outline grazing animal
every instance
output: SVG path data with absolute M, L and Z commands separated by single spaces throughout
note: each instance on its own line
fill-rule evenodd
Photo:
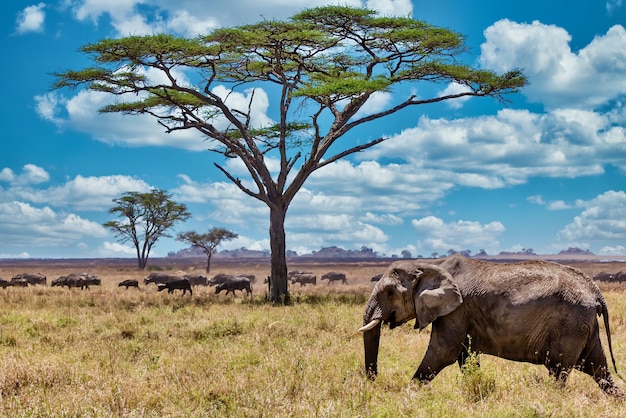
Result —
M 334 283 L 334 281 L 340 281 L 344 284 L 347 284 L 346 274 L 339 272 L 330 272 L 325 274 L 324 274 L 321 279 L 322 280 L 328 280 L 328 284 Z
M 213 286 L 221 284 L 229 280 L 234 277 L 237 277 L 234 275 L 221 273 L 216 275 L 210 279 L 208 281 L 209 286 Z
M 154 272 L 144 278 L 144 284 L 154 283 L 155 284 L 161 284 L 166 283 L 173 280 L 179 280 L 180 277 L 167 273 L 159 272 Z
M 598 287 L 592 279 L 577 269 L 546 261 L 528 261 L 516 263 L 495 263 L 453 255 L 435 264 L 412 261 L 399 261 L 392 263 L 374 287 L 364 312 L 364 326 L 360 328 L 364 338 L 365 372 L 371 379 L 377 375 L 377 360 L 382 324 L 387 322 L 392 329 L 415 318 L 415 328 L 421 330 L 432 324 L 429 345 L 413 378 L 423 383 L 429 382 L 447 366 L 456 362 L 462 367 L 472 352 L 488 354 L 511 360 L 544 365 L 557 382 L 564 385 L 573 368 L 591 376 L 605 393 L 621 398 L 625 394 L 615 383 L 609 369 L 600 337 L 600 328 L 597 317 L 602 315 L 609 349 L 614 364 L 607 305 Z
M 59 286 L 61 287 L 66 286 L 70 288 L 74 287 L 84 289 L 89 289 L 89 285 L 101 285 L 101 280 L 95 275 L 87 274 L 89 273 L 71 273 L 70 275 L 62 276 L 52 281 L 51 286 Z
M 34 285 L 47 285 L 47 280 L 46 276 L 40 273 L 21 273 L 12 277 L 12 280 L 17 280 L 22 279 L 26 280 L 29 284 Z
M 27 287 L 29 283 L 26 278 L 12 278 L 8 285 L 10 286 L 17 287 Z
M 291 279 L 291 283 L 294 284 L 299 283 L 301 287 L 309 284 L 316 285 L 317 280 L 317 276 L 311 272 L 299 271 L 291 271 L 287 276 Z
M 122 287 L 123 285 L 127 291 L 129 287 L 134 287 L 138 289 L 139 288 L 139 284 L 138 280 L 132 279 L 126 279 L 128 280 L 124 280 L 118 284 L 118 287 Z
M 10 282 L 5 279 L 1 278 L 0 279 L 0 287 L 5 288 L 11 286 Z
M 240 276 L 233 276 L 216 286 L 216 294 L 220 293 L 222 290 L 226 290 L 226 296 L 231 291 L 235 297 L 235 290 L 247 291 L 247 295 L 251 295 L 252 291 L 250 279 L 246 277 Z
M 200 275 L 184 275 L 183 278 L 185 278 L 189 281 L 192 286 L 202 285 L 203 286 L 207 286 L 208 284 L 208 280 L 206 276 Z
M 188 279 L 182 278 L 178 278 L 180 279 L 171 280 L 165 283 L 161 283 L 157 284 L 157 290 L 160 291 L 167 289 L 168 293 L 172 293 L 176 289 L 182 290 L 183 297 L 188 290 L 191 296 L 193 295 L 192 288 L 190 283 Z

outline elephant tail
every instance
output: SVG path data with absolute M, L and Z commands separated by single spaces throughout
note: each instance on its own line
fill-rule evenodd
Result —
M 617 370 L 615 358 L 613 353 L 611 335 L 609 323 L 609 317 L 608 308 L 605 300 L 603 296 L 597 288 L 598 297 L 597 298 L 597 310 L 598 316 L 602 316 L 603 318 L 605 329 L 607 335 L 607 339 L 609 350 L 614 368 L 615 372 L 620 379 L 624 380 L 619 374 L 618 370 Z

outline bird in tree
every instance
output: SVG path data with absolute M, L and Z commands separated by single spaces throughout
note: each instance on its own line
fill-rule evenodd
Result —
M 309 177 L 317 170 L 385 141 L 388 137 L 354 138 L 355 128 L 417 106 L 465 97 L 491 97 L 504 102 L 508 94 L 518 92 L 527 82 L 520 69 L 514 69 L 501 74 L 463 64 L 461 56 L 467 49 L 462 34 L 408 17 L 381 17 L 373 10 L 340 6 L 327 6 L 303 10 L 285 21 L 264 20 L 259 23 L 219 29 L 192 39 L 165 34 L 107 39 L 83 46 L 82 51 L 93 56 L 94 66 L 81 70 L 56 73 L 55 88 L 87 86 L 91 90 L 116 95 L 116 102 L 102 107 L 101 112 L 119 112 L 132 115 L 146 114 L 154 117 L 166 132 L 196 129 L 211 151 L 241 160 L 250 178 L 242 178 L 228 171 L 225 164 L 214 163 L 216 167 L 244 193 L 262 202 L 269 208 L 269 233 L 271 258 L 270 299 L 277 303 L 288 301 L 285 223 L 288 208 Z M 273 121 L 260 124 L 254 113 L 257 97 L 264 97 L 267 90 L 277 94 Z M 393 91 L 399 96 L 383 109 L 360 112 L 376 94 Z M 423 83 L 455 84 L 457 88 L 428 96 L 416 95 L 417 86 Z M 250 100 L 242 106 L 232 100 L 232 92 L 244 92 Z
M 224 241 L 234 239 L 238 237 L 238 234 L 224 228 L 219 228 L 215 227 L 210 229 L 208 233 L 202 234 L 192 231 L 178 233 L 177 240 L 185 242 L 189 244 L 193 247 L 199 248 L 203 250 L 207 256 L 206 273 L 210 273 L 211 258 L 216 248 Z
M 160 237 L 172 237 L 167 232 L 175 223 L 187 220 L 190 215 L 186 209 L 186 205 L 176 203 L 170 199 L 171 195 L 165 191 L 155 189 L 148 193 L 128 192 L 119 198 L 113 199 L 116 205 L 108 210 L 110 214 L 115 214 L 126 219 L 121 221 L 113 220 L 102 225 L 113 231 L 120 242 L 132 241 L 136 249 L 138 261 L 138 267 L 141 271 L 146 268 L 151 249 Z

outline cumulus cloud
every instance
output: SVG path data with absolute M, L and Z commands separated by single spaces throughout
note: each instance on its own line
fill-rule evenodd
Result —
M 0 234 L 5 239 L 10 241 L 14 247 L 34 247 L 67 246 L 76 242 L 84 236 L 93 237 L 102 237 L 106 235 L 106 230 L 99 224 L 85 219 L 73 213 L 66 214 L 56 212 L 48 206 L 36 207 L 24 202 L 13 201 L 9 202 L 0 202 Z
M 49 174 L 44 169 L 33 164 L 24 165 L 20 174 L 14 173 L 12 169 L 8 167 L 3 168 L 0 172 L 0 181 L 8 182 L 12 186 L 20 186 L 24 185 L 45 183 L 50 179 Z
M 143 3 L 138 0 L 112 1 L 85 0 L 73 3 L 73 13 L 76 19 L 83 21 L 88 20 L 96 24 L 105 15 L 109 17 L 119 36 L 159 33 L 166 31 L 175 31 L 182 35 L 191 37 L 208 32 L 219 27 L 253 23 L 263 19 L 285 19 L 307 7 L 314 7 L 337 4 L 337 0 L 294 0 L 287 2 L 283 0 L 267 0 L 263 2 L 251 2 L 247 0 L 232 0 L 228 2 L 213 2 L 210 7 L 206 7 L 206 3 L 195 0 L 183 0 L 173 3 L 167 0 L 155 0 L 150 3 L 151 13 L 141 15 L 139 5 Z M 411 0 L 345 0 L 340 3 L 351 6 L 363 6 L 380 11 L 380 15 L 409 16 L 413 9 Z M 237 9 L 237 13 L 231 12 Z
M 498 238 L 505 230 L 504 225 L 498 221 L 494 221 L 487 224 L 481 224 L 480 222 L 459 220 L 459 221 L 447 223 L 443 220 L 434 216 L 428 216 L 420 219 L 414 219 L 411 224 L 416 231 L 419 237 L 425 237 L 420 239 L 418 247 L 439 252 L 446 252 L 451 249 L 459 251 L 468 249 L 473 250 L 484 249 L 488 253 L 497 251 L 499 244 Z
M 119 243 L 113 243 L 106 241 L 104 241 L 97 250 L 98 256 L 105 257 L 136 257 L 136 248 L 128 245 L 124 245 Z
M 542 103 L 548 110 L 562 107 L 592 109 L 623 96 L 626 92 L 626 80 L 623 75 L 626 64 L 626 30 L 620 25 L 613 26 L 603 35 L 597 35 L 590 44 L 578 51 L 572 51 L 570 46 L 571 36 L 565 29 L 554 25 L 547 25 L 537 21 L 530 23 L 517 23 L 504 18 L 486 29 L 484 33 L 486 41 L 481 47 L 480 63 L 485 67 L 504 72 L 513 68 L 522 68 L 531 83 L 522 91 L 530 100 Z
M 42 32 L 44 28 L 45 18 L 45 10 L 46 4 L 42 2 L 25 8 L 19 13 L 16 19 L 16 33 L 21 34 L 32 32 Z
M 5 201 L 12 199 L 39 204 L 44 204 L 81 210 L 105 210 L 112 205 L 112 200 L 129 191 L 146 192 L 152 188 L 145 182 L 130 176 L 116 175 L 98 177 L 77 175 L 76 177 L 60 185 L 45 188 L 23 187 L 10 187 L 5 190 L 0 191 L 0 198 Z M 35 177 L 41 181 L 42 176 L 47 175 L 44 170 L 43 173 L 39 173 L 40 177 Z M 38 170 L 33 169 L 36 175 Z M 31 180 L 26 184 L 35 182 Z M 45 181 L 49 180 L 45 176 Z
M 626 193 L 622 191 L 609 190 L 588 201 L 580 200 L 576 201 L 576 206 L 584 209 L 579 215 L 574 218 L 572 222 L 559 231 L 558 238 L 563 242 L 580 241 L 613 240 L 622 243 L 626 238 Z
M 391 158 L 406 161 L 415 170 L 433 170 L 438 172 L 438 178 L 451 183 L 470 187 L 497 188 L 525 183 L 529 178 L 538 176 L 574 178 L 580 176 L 604 173 L 603 164 L 613 164 L 618 167 L 626 157 L 626 148 L 615 146 L 616 142 L 623 143 L 626 139 L 623 128 L 614 126 L 609 118 L 597 112 L 580 110 L 560 110 L 544 114 L 536 114 L 526 110 L 503 109 L 493 116 L 489 115 L 474 118 L 446 119 L 431 119 L 424 116 L 420 118 L 417 127 L 404 130 L 376 147 L 361 153 L 357 157 L 363 159 Z

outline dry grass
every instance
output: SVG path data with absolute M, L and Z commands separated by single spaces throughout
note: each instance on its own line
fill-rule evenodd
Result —
M 52 279 L 72 271 L 86 271 L 100 275 L 104 284 L 90 290 L 44 287 L 0 289 L 0 417 L 382 417 L 401 416 L 424 417 L 613 417 L 622 414 L 624 403 L 605 396 L 589 377 L 575 371 L 564 389 L 556 388 L 543 367 L 482 356 L 480 366 L 461 374 L 457 366 L 448 367 L 431 384 L 421 387 L 410 380 L 428 344 L 428 331 L 419 333 L 408 325 L 395 330 L 383 330 L 379 363 L 380 376 L 374 383 L 363 378 L 362 340 L 356 329 L 361 323 L 363 306 L 371 288 L 370 277 L 384 269 L 384 265 L 369 264 L 289 266 L 315 271 L 319 275 L 331 270 L 346 271 L 350 285 L 325 285 L 292 288 L 293 305 L 278 308 L 264 303 L 263 285 L 257 282 L 252 298 L 215 295 L 212 288 L 196 288 L 193 297 L 157 293 L 154 286 L 125 290 L 116 286 L 122 279 L 143 277 L 131 264 L 114 266 L 45 264 L 38 266 L 0 265 L 0 276 L 7 278 L 22 271 L 40 271 Z M 604 290 L 610 310 L 614 349 L 619 367 L 626 368 L 626 301 L 623 289 L 615 286 Z M 226 271 L 256 274 L 260 282 L 270 268 L 263 265 L 217 265 L 212 274 Z M 173 271 L 202 272 L 189 266 L 172 266 Z

